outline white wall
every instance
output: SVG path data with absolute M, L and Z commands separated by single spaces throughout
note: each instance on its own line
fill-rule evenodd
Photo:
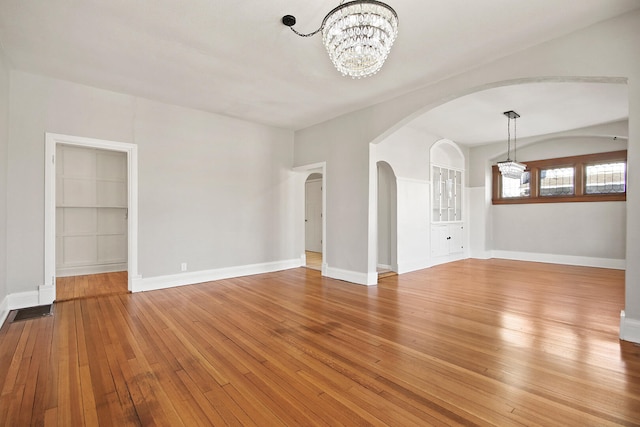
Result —
M 435 136 L 426 134 L 410 127 L 402 127 L 375 145 L 376 160 L 386 162 L 391 166 L 396 177 L 397 187 L 396 191 L 397 215 L 397 272 L 402 273 L 428 267 L 430 263 L 430 219 L 429 215 L 430 175 L 430 161 L 429 152 L 430 148 L 439 138 Z
M 7 256 L 7 225 L 6 221 L 7 211 L 7 169 L 8 127 L 9 109 L 10 79 L 9 66 L 0 47 L 0 326 L 8 313 L 8 302 L 7 297 L 8 293 L 6 268 Z
M 625 202 L 590 202 L 586 203 L 551 203 L 516 205 L 493 205 L 493 251 L 528 252 L 530 257 L 539 256 L 550 257 L 558 262 L 571 264 L 578 261 L 582 264 L 603 267 L 624 267 L 626 240 L 626 209 Z M 571 257 L 579 257 L 574 262 L 570 262 Z M 501 253 L 498 257 L 509 256 Z M 518 259 L 518 254 L 511 255 Z
M 626 255 L 626 202 L 551 203 L 518 205 L 491 205 L 490 198 L 485 199 L 480 196 L 492 188 L 491 165 L 505 156 L 503 143 L 470 149 L 470 170 L 475 186 L 471 192 L 478 197 L 473 203 L 474 212 L 481 212 L 490 223 L 489 232 L 482 237 L 472 239 L 472 254 L 481 254 L 486 251 L 492 256 L 618 268 L 624 268 Z M 571 136 L 565 137 L 560 136 L 530 143 L 518 150 L 518 159 L 523 162 L 553 158 L 627 149 L 627 139 L 614 140 L 609 137 L 584 136 L 580 137 Z M 587 134 L 592 130 L 584 129 L 582 133 Z
M 139 273 L 145 278 L 180 274 L 180 263 L 187 262 L 189 272 L 204 271 L 299 258 L 300 248 L 294 250 L 293 208 L 291 200 L 292 132 L 71 83 L 12 70 L 8 153 L 7 236 L 7 280 L 10 293 L 30 292 L 43 284 L 44 210 L 44 135 L 48 132 L 138 144 L 139 163 Z
M 294 164 L 299 167 L 319 163 L 326 163 L 326 182 L 325 191 L 326 207 L 325 229 L 326 241 L 323 261 L 326 265 L 326 276 L 359 283 L 366 283 L 370 282 L 368 249 L 369 243 L 369 214 L 369 143 L 357 144 L 367 127 L 366 123 L 352 121 L 345 117 L 323 125 L 319 125 L 303 131 L 296 132 L 296 148 L 294 152 Z M 375 260 L 375 252 L 371 258 Z
M 338 209 L 346 203 L 350 209 L 338 220 L 329 218 L 333 238 L 328 241 L 335 251 L 334 261 L 357 272 L 367 272 L 369 228 L 369 212 L 376 207 L 370 205 L 367 144 L 380 141 L 421 113 L 456 97 L 480 90 L 510 83 L 539 81 L 551 76 L 555 80 L 565 79 L 571 81 L 590 78 L 602 81 L 619 81 L 627 78 L 629 91 L 629 165 L 640 164 L 640 91 L 640 57 L 636 54 L 640 41 L 640 12 L 632 12 L 484 65 L 379 104 L 300 131 L 296 132 L 295 165 L 326 161 L 332 184 L 327 193 L 327 203 L 329 211 Z M 631 260 L 640 259 L 640 224 L 631 219 L 640 216 L 640 189 L 640 175 L 630 166 L 628 176 L 626 257 Z M 632 262 L 627 266 L 626 283 L 626 314 L 640 342 L 640 263 Z M 469 198 L 482 199 L 483 194 L 474 194 Z M 486 218 L 481 218 L 479 224 L 486 223 Z
M 289 194 L 292 160 L 292 132 L 286 131 L 205 113 L 139 99 L 136 112 L 135 141 L 139 147 L 139 214 L 140 273 L 144 276 L 160 276 L 179 272 L 180 262 L 188 262 L 189 271 L 196 271 L 285 260 L 299 257 L 300 251 L 293 251 L 293 205 Z

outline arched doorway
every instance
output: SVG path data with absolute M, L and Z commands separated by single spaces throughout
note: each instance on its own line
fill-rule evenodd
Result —
M 377 165 L 377 242 L 377 264 L 378 278 L 397 272 L 397 195 L 396 178 L 393 170 L 387 162 L 379 161 Z

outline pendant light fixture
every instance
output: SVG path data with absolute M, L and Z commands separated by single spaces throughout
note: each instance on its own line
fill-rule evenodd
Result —
M 359 0 L 343 2 L 325 16 L 319 29 L 311 33 L 305 34 L 299 32 L 292 27 L 296 24 L 295 16 L 287 15 L 282 18 L 282 23 L 290 28 L 296 34 L 303 37 L 310 37 L 321 31 L 324 44 L 331 60 L 336 68 L 344 76 L 355 78 L 367 77 L 378 72 L 384 63 L 397 36 L 398 30 L 398 17 L 394 9 L 381 1 L 369 0 Z
M 516 120 L 521 116 L 513 110 L 502 113 L 508 118 L 507 135 L 508 133 L 507 148 L 507 161 L 498 162 L 498 166 L 502 176 L 507 178 L 520 179 L 523 173 L 526 168 L 526 164 L 518 163 L 516 159 L 516 139 L 517 137 Z M 511 120 L 513 120 L 514 136 L 514 158 L 512 161 L 510 157 L 511 145 Z

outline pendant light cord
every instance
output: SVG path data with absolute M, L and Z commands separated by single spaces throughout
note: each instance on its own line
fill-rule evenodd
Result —
M 516 129 L 517 122 L 517 118 L 514 118 L 514 161 L 517 162 L 517 146 L 516 142 L 517 136 L 517 127 Z
M 510 116 L 506 116 L 508 117 L 508 148 L 507 157 L 507 161 L 511 161 L 510 156 L 510 126 L 511 117 Z

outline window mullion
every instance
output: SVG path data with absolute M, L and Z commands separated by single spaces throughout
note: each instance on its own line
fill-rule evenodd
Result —
M 574 192 L 575 196 L 580 196 L 584 195 L 584 191 L 585 187 L 584 182 L 585 175 L 584 170 L 584 163 L 580 162 L 575 164 L 574 179 Z
M 540 177 L 539 168 L 537 167 L 532 167 L 530 171 L 531 175 L 530 183 L 530 197 L 535 198 L 539 197 Z

